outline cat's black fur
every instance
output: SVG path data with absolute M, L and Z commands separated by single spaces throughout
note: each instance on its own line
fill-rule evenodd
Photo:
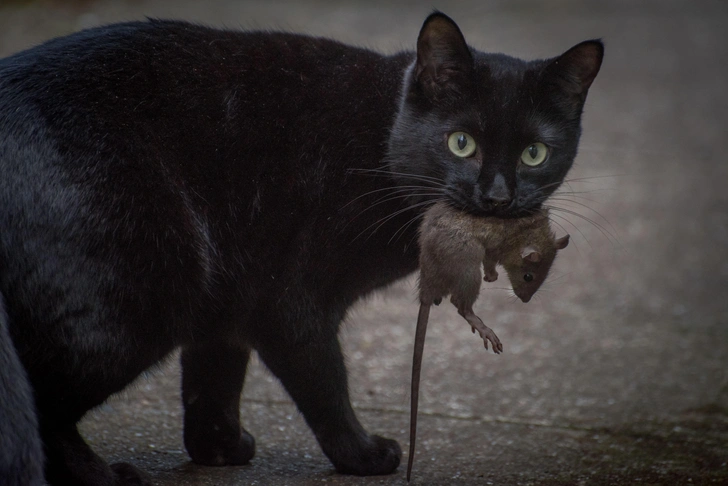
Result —
M 58 38 L 0 61 L 0 421 L 0 484 L 41 484 L 43 472 L 50 483 L 99 485 L 144 482 L 144 476 L 129 465 L 109 466 L 89 449 L 75 428 L 80 418 L 178 347 L 182 347 L 185 446 L 195 462 L 214 465 L 244 464 L 254 456 L 254 440 L 239 424 L 239 401 L 250 351 L 255 350 L 288 391 L 338 472 L 364 475 L 392 473 L 398 466 L 401 452 L 397 442 L 368 434 L 360 425 L 349 403 L 346 372 L 337 334 L 348 308 L 359 298 L 417 269 L 416 225 L 411 223 L 430 201 L 444 197 L 474 213 L 514 216 L 531 212 L 560 185 L 576 154 L 583 101 L 601 62 L 602 46 L 597 40 L 583 43 L 557 59 L 531 62 L 469 50 L 454 22 L 437 12 L 425 21 L 416 51 L 387 56 L 324 39 L 281 33 L 221 31 L 180 22 L 152 21 L 112 25 Z M 452 130 L 468 130 L 479 143 L 478 155 L 466 161 L 449 154 L 445 140 Z M 525 145 L 537 140 L 552 146 L 551 158 L 540 168 L 523 167 L 517 160 Z

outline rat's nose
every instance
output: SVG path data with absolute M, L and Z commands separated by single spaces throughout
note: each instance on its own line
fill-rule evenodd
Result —
M 532 296 L 532 295 L 525 294 L 522 292 L 515 292 L 514 290 L 514 292 L 519 299 L 523 302 L 526 303 L 530 301 Z

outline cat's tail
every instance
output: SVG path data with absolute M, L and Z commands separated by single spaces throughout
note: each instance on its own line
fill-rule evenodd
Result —
M 32 389 L 25 370 L 18 356 L 9 332 L 9 321 L 2 293 L 0 293 L 0 486 L 33 486 L 45 484 L 43 469 L 44 456 L 40 437 Z

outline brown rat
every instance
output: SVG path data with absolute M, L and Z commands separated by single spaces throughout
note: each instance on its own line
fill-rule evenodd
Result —
M 549 225 L 548 212 L 542 211 L 532 216 L 517 219 L 481 218 L 457 210 L 442 202 L 433 204 L 426 212 L 420 228 L 419 240 L 420 250 L 420 307 L 417 324 L 413 362 L 411 394 L 410 448 L 407 475 L 409 482 L 414 456 L 420 373 L 427 324 L 431 305 L 440 303 L 442 298 L 451 295 L 451 301 L 471 326 L 473 331 L 478 331 L 487 350 L 489 340 L 496 355 L 503 351 L 502 344 L 494 332 L 475 315 L 472 308 L 479 295 L 482 274 L 480 269 L 481 263 L 485 271 L 484 280 L 491 282 L 497 279 L 496 264 L 501 264 L 505 269 L 515 293 L 523 302 L 528 302 L 545 280 L 557 253 L 568 245 L 569 235 L 556 239 Z

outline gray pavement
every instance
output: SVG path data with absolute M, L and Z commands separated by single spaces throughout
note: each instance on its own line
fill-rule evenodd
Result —
M 413 47 L 421 22 L 434 5 L 456 18 L 470 43 L 478 48 L 531 58 L 555 55 L 586 38 L 603 37 L 607 56 L 586 104 L 582 148 L 569 183 L 553 201 L 559 221 L 573 242 L 557 261 L 553 279 L 530 304 L 522 304 L 500 289 L 484 290 L 475 309 L 504 341 L 505 353 L 499 356 L 487 352 L 454 310 L 442 305 L 432 313 L 425 354 L 414 484 L 572 485 L 679 484 L 728 484 L 728 159 L 728 3 L 688 1 L 610 2 L 587 1 L 351 2 L 311 2 L 154 0 L 53 2 L 0 2 L 0 55 L 6 55 L 44 39 L 100 23 L 153 16 L 183 18 L 219 26 L 276 27 L 328 36 L 389 52 Z M 388 477 L 358 478 L 336 475 L 280 385 L 256 360 L 251 367 L 241 406 L 242 421 L 257 438 L 258 454 L 248 467 L 208 468 L 191 464 L 182 446 L 178 367 L 174 358 L 84 420 L 81 429 L 96 450 L 110 461 L 128 461 L 147 470 L 159 485 L 292 484 L 405 484 L 404 468 Z M 410 359 L 417 310 L 413 280 L 404 281 L 355 306 L 341 337 L 348 355 L 353 401 L 362 421 L 372 431 L 407 442 Z

